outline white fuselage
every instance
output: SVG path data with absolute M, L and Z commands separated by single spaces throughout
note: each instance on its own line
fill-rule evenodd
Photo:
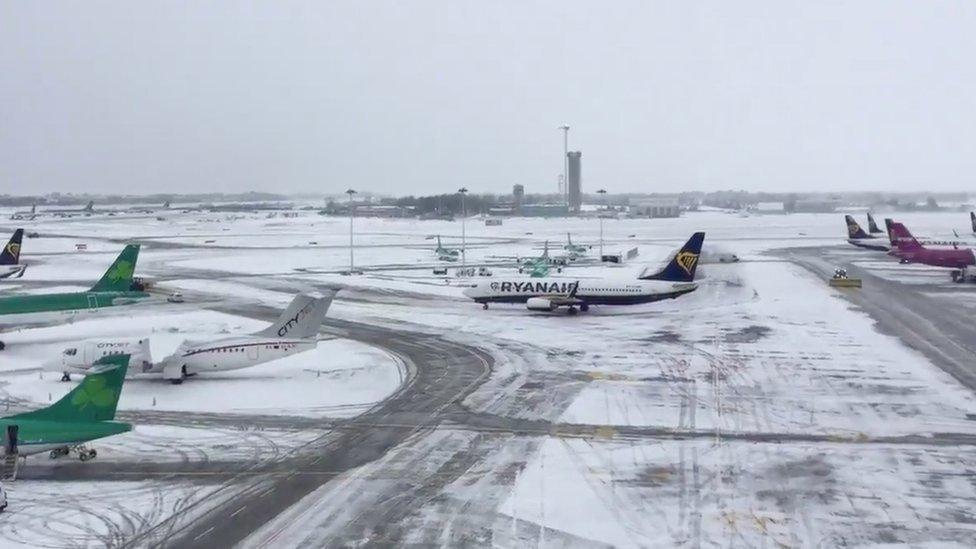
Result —
M 186 375 L 208 372 L 230 371 L 250 367 L 314 349 L 318 340 L 308 339 L 268 338 L 249 336 L 243 336 L 206 342 L 184 342 L 176 352 L 154 366 L 153 371 L 162 371 L 167 364 L 175 364 L 184 368 Z
M 72 374 L 87 374 L 96 361 L 110 355 L 126 354 L 130 356 L 127 372 L 127 376 L 143 373 L 151 371 L 152 363 L 151 353 L 148 338 L 121 338 L 117 339 L 99 340 L 92 339 L 79 342 L 70 345 L 63 350 L 59 357 L 43 364 L 44 370 Z
M 697 284 L 690 282 L 686 283 L 651 280 L 630 280 L 543 278 L 513 278 L 483 281 L 463 292 L 466 296 L 480 303 L 525 303 L 529 298 L 556 295 L 568 295 L 572 292 L 574 284 L 579 284 L 574 297 L 588 304 L 601 305 L 623 305 L 645 303 L 671 298 L 697 289 Z

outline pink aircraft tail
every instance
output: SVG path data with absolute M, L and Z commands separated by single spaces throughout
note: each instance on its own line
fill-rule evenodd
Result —
M 891 237 L 892 241 L 900 251 L 912 251 L 924 248 L 919 242 L 902 223 L 896 222 L 891 222 Z

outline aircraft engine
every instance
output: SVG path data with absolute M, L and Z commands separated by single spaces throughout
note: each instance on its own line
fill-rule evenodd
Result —
M 533 311 L 554 311 L 559 307 L 548 299 L 539 297 L 532 297 L 527 300 L 526 305 L 527 309 Z

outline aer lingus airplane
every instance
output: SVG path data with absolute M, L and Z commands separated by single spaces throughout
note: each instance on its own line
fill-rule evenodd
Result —
M 2 431 L 4 456 L 33 454 L 49 452 L 51 459 L 66 455 L 72 451 L 77 452 L 80 459 L 86 461 L 97 456 L 97 452 L 84 446 L 89 441 L 130 431 L 131 424 L 114 421 L 117 406 L 129 359 L 128 355 L 109 355 L 98 361 L 100 370 L 90 374 L 76 387 L 53 405 L 33 411 L 0 418 L 0 427 Z
M 5 331 L 31 326 L 41 326 L 73 321 L 77 316 L 97 314 L 108 309 L 135 304 L 150 297 L 150 294 L 133 285 L 133 275 L 139 251 L 139 245 L 127 245 L 98 282 L 89 291 L 33 295 L 17 295 L 0 298 L 0 329 Z M 0 340 L 0 351 L 6 345 Z
M 434 252 L 440 261 L 454 262 L 458 261 L 461 252 L 457 249 L 451 248 L 446 248 L 442 246 L 440 235 L 436 235 L 437 247 Z

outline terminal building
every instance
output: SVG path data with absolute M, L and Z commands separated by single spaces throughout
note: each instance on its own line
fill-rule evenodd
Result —
M 637 217 L 666 218 L 675 218 L 680 216 L 681 209 L 677 198 L 661 197 L 653 198 L 638 198 L 630 200 L 630 215 Z

